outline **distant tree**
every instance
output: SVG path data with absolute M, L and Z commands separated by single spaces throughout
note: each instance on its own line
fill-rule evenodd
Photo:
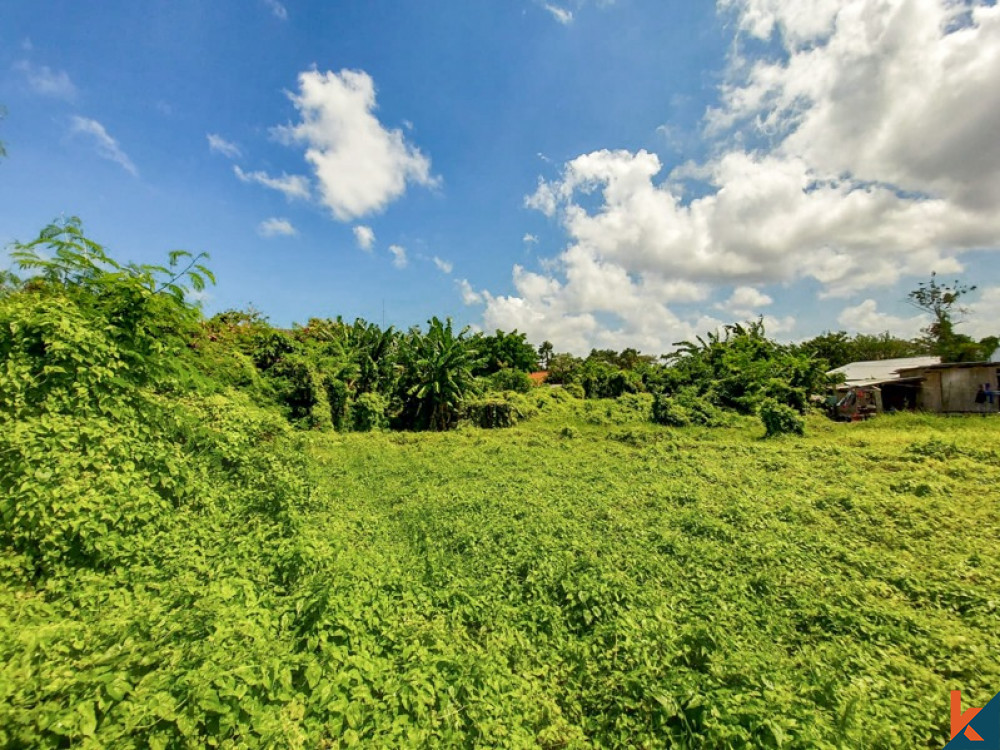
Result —
M 551 342 L 545 340 L 538 348 L 538 354 L 539 362 L 543 370 L 547 370 L 549 368 L 549 364 L 554 352 L 554 348 Z
M 829 332 L 829 331 L 799 344 L 798 350 L 818 360 L 826 361 L 828 367 L 832 369 L 854 361 L 854 353 L 850 337 L 846 331 Z
M 515 330 L 509 333 L 498 330 L 492 335 L 479 334 L 475 338 L 475 344 L 481 355 L 481 362 L 477 367 L 476 376 L 489 375 L 506 368 L 528 372 L 535 370 L 537 366 L 537 351 L 527 340 L 526 335 Z
M 920 282 L 917 288 L 908 293 L 907 300 L 911 306 L 932 316 L 932 323 L 922 331 L 939 346 L 954 335 L 954 316 L 966 314 L 967 310 L 957 304 L 961 298 L 976 290 L 976 286 L 968 286 L 957 280 L 950 285 L 937 282 L 936 273 L 932 272 L 930 282 Z
M 933 354 L 932 348 L 923 339 L 911 340 L 901 339 L 893 336 L 887 331 L 880 334 L 856 334 L 850 343 L 851 355 L 850 361 L 868 361 L 912 357 Z
M 954 327 L 968 310 L 959 304 L 960 300 L 977 289 L 975 285 L 967 285 L 957 280 L 950 284 L 938 283 L 936 274 L 932 272 L 930 281 L 921 283 L 907 295 L 907 301 L 915 308 L 931 315 L 931 324 L 922 330 L 926 341 L 945 362 L 979 361 L 989 358 L 994 348 L 992 337 L 977 342 L 968 335 L 955 333 Z
M 548 375 L 545 381 L 552 384 L 566 384 L 574 381 L 575 376 L 582 364 L 582 360 L 567 353 L 560 353 L 551 356 L 548 365 Z

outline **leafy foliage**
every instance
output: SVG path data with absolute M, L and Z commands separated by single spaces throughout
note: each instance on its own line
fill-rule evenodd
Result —
M 423 334 L 417 329 L 412 330 L 403 343 L 402 350 L 403 376 L 400 381 L 400 394 L 403 405 L 400 420 L 404 426 L 419 429 L 444 430 L 457 424 L 462 400 L 474 390 L 474 371 L 481 362 L 475 343 L 468 335 L 468 327 L 456 334 L 450 318 L 443 322 L 435 317 L 429 321 L 427 334 Z
M 894 337 L 887 331 L 881 334 L 857 334 L 850 336 L 844 331 L 825 333 L 803 342 L 795 347 L 797 351 L 818 360 L 825 360 L 828 370 L 854 362 L 925 356 L 933 353 L 932 348 L 927 342 L 918 340 L 911 341 Z
M 754 414 L 763 400 L 770 398 L 804 412 L 809 396 L 822 390 L 826 383 L 825 363 L 767 338 L 762 320 L 750 323 L 726 326 L 721 333 L 711 333 L 695 342 L 679 342 L 678 350 L 669 357 L 673 365 L 661 377 L 660 387 L 667 394 L 694 387 L 700 397 L 715 405 L 745 414 Z
M 803 435 L 805 425 L 801 415 L 795 410 L 772 399 L 767 399 L 760 406 L 760 417 L 766 429 L 766 438 L 784 434 L 792 434 Z
M 71 223 L 18 250 L 27 279 L 10 279 L 0 297 L 0 747 L 597 747 L 757 748 L 935 747 L 947 741 L 947 692 L 958 680 L 971 705 L 983 705 L 1000 682 L 995 601 L 1000 514 L 992 503 L 941 503 L 955 497 L 987 497 L 1000 479 L 997 420 L 949 420 L 907 415 L 860 425 L 834 425 L 811 416 L 809 435 L 794 441 L 762 441 L 756 421 L 719 411 L 736 386 L 715 387 L 715 376 L 749 381 L 741 393 L 809 392 L 795 354 L 744 330 L 696 348 L 662 371 L 638 356 L 598 353 L 580 366 L 662 391 L 583 401 L 581 384 L 477 398 L 475 339 L 436 319 L 404 336 L 359 322 L 316 320 L 291 331 L 274 330 L 254 311 L 224 313 L 206 322 L 188 301 L 184 255 L 171 267 L 118 266 Z M 411 427 L 450 427 L 462 410 L 504 431 L 464 429 L 445 435 L 376 432 L 391 417 Z M 720 429 L 665 431 L 647 421 L 659 409 Z M 308 427 L 372 430 L 369 434 L 294 431 L 285 415 Z M 801 421 L 795 409 L 767 401 L 763 410 Z
M 955 332 L 956 319 L 969 311 L 959 304 L 962 298 L 975 291 L 977 287 L 964 284 L 957 280 L 950 284 L 938 282 L 934 272 L 928 282 L 922 282 L 907 295 L 908 302 L 918 310 L 930 314 L 932 320 L 929 326 L 923 330 L 928 344 L 946 362 L 986 361 L 996 348 L 1000 338 L 993 336 L 978 342 L 966 335 Z
M 478 375 L 491 374 L 506 369 L 524 372 L 530 372 L 537 369 L 538 355 L 534 347 L 527 342 L 526 335 L 515 330 L 509 334 L 499 330 L 491 335 L 478 334 L 475 338 L 475 345 L 480 354 L 474 372 Z
M 474 425 L 481 428 L 490 429 L 511 427 L 532 416 L 538 411 L 521 395 L 512 391 L 501 394 L 493 394 L 480 398 L 467 401 L 465 407 L 465 416 Z
M 359 432 L 369 432 L 382 429 L 388 426 L 387 410 L 388 405 L 384 397 L 374 392 L 362 393 L 351 406 L 352 430 Z

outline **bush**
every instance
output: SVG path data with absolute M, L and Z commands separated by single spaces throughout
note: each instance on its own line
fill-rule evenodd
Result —
M 349 401 L 350 391 L 345 383 L 332 375 L 325 373 L 322 377 L 323 383 L 330 409 L 332 426 L 339 432 L 349 426 L 349 413 L 350 405 Z
M 285 408 L 289 420 L 298 423 L 305 428 L 316 429 L 328 427 L 334 423 L 327 394 L 327 385 L 313 363 L 303 356 L 291 354 L 278 361 L 265 373 L 273 388 L 276 400 Z
M 350 413 L 351 415 L 352 429 L 357 432 L 369 432 L 383 429 L 388 426 L 387 410 L 388 406 L 386 399 L 378 393 L 371 392 L 360 395 L 351 405 Z
M 652 407 L 652 422 L 659 424 L 674 427 L 684 427 L 690 425 L 691 419 L 689 412 L 673 398 L 665 394 L 657 394 L 654 399 Z
M 583 386 L 577 383 L 567 383 L 562 387 L 562 391 L 577 399 L 584 399 L 586 396 Z
M 535 415 L 536 409 L 520 394 L 509 392 L 503 394 L 493 395 L 466 402 L 464 409 L 465 418 L 478 427 L 489 429 L 511 427 L 523 420 Z
M 766 429 L 766 437 L 771 437 L 783 434 L 791 434 L 804 435 L 804 419 L 792 408 L 768 398 L 761 406 L 759 414 Z
M 731 415 L 714 404 L 708 395 L 700 396 L 694 388 L 684 388 L 674 396 L 676 402 L 686 410 L 692 423 L 698 425 L 709 427 L 721 427 L 729 423 Z
M 502 369 L 485 378 L 488 390 L 504 392 L 505 391 L 511 391 L 524 394 L 530 392 L 535 385 L 527 373 L 519 370 L 509 369 Z

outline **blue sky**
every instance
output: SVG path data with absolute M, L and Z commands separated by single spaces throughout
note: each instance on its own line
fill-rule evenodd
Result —
M 1000 62 L 1000 15 L 994 2 L 947 3 L 940 0 L 719 0 L 718 4 L 644 0 L 348 2 L 245 0 L 241 2 L 0 2 L 0 134 L 9 154 L 0 164 L 0 242 L 30 239 L 54 217 L 79 215 L 89 235 L 124 260 L 156 261 L 173 247 L 210 252 L 219 283 L 203 302 L 208 313 L 252 303 L 279 325 L 341 313 L 407 327 L 436 314 L 486 328 L 517 328 L 562 350 L 634 346 L 653 353 L 723 323 L 762 313 L 778 338 L 799 339 L 831 328 L 914 335 L 923 321 L 904 304 L 905 292 L 933 271 L 980 285 L 965 325 L 974 336 L 1000 331 L 1000 211 Z

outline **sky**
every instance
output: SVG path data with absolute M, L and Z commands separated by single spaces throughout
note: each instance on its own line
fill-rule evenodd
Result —
M 830 330 L 915 336 L 927 321 L 906 302 L 906 293 L 932 274 L 976 286 L 959 331 L 978 337 L 1000 333 L 1000 15 L 995 0 L 565 0 L 104 0 L 0 0 L 0 142 L 0 244 L 29 240 L 59 217 L 79 216 L 88 235 L 121 261 L 161 262 L 172 248 L 208 253 L 218 281 L 200 300 L 207 314 L 252 305 L 278 326 L 338 315 L 408 328 L 435 315 L 486 330 L 518 330 L 561 351 L 635 347 L 652 355 L 727 323 L 763 316 L 770 335 L 793 342 Z

